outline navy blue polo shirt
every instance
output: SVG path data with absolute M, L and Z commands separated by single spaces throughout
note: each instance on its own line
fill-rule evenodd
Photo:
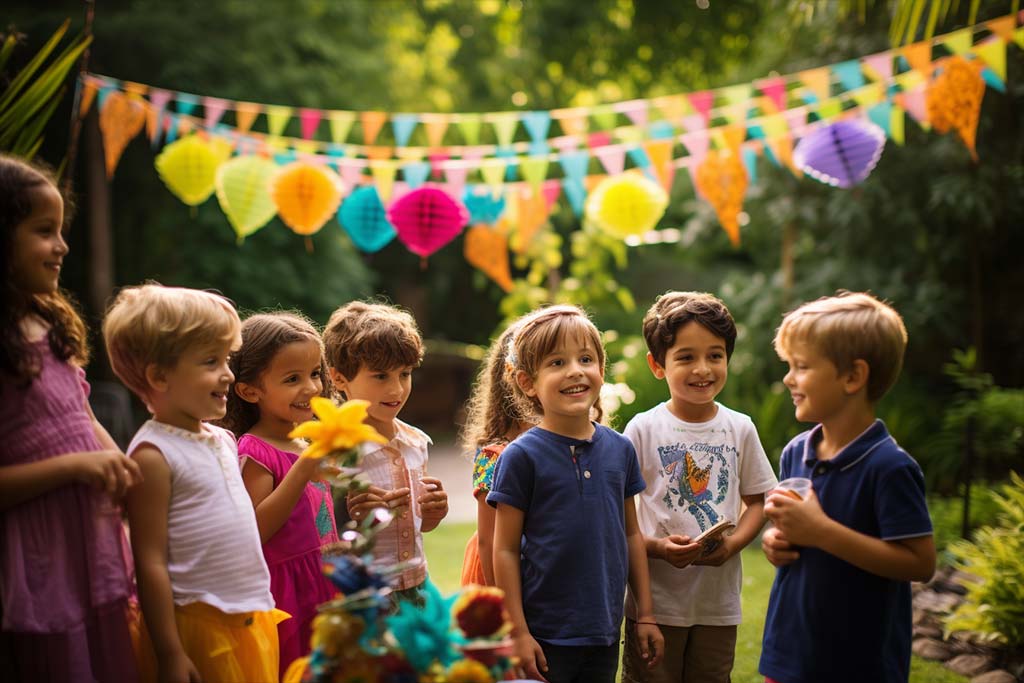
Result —
M 881 578 L 816 548 L 799 548 L 800 556 L 796 562 L 778 569 L 769 600 L 759 672 L 781 683 L 857 682 L 906 683 L 909 677 L 912 623 L 910 582 Z M 784 449 L 780 463 L 780 478 L 809 477 L 826 514 L 837 522 L 864 534 L 890 541 L 931 535 L 932 528 L 925 499 L 923 474 L 917 463 L 895 442 L 880 419 L 830 460 L 817 460 L 816 448 L 821 438 L 821 425 L 794 438 Z
M 523 609 L 531 635 L 539 641 L 562 646 L 607 646 L 618 642 L 628 573 L 628 559 L 624 519 L 624 502 L 645 488 L 634 447 L 629 440 L 606 426 L 597 425 L 590 440 L 573 439 L 534 426 L 511 443 L 499 458 L 487 502 L 496 508 L 499 503 L 519 508 L 524 514 L 520 561 Z

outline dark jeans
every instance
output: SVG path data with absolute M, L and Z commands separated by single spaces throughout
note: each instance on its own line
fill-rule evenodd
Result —
M 550 683 L 614 683 L 619 661 L 619 646 L 618 642 L 608 646 L 560 646 L 538 641 L 544 653 L 548 667 L 547 672 L 541 672 Z

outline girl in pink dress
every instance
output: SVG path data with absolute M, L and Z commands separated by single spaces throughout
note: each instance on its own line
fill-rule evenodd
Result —
M 283 675 L 292 661 L 310 652 L 311 625 L 318 604 L 334 598 L 335 590 L 322 572 L 321 547 L 338 541 L 330 486 L 318 479 L 319 460 L 298 457 L 306 445 L 287 436 L 296 424 L 313 418 L 309 399 L 324 394 L 324 369 L 321 338 L 310 322 L 299 314 L 280 312 L 254 315 L 242 323 L 242 346 L 231 358 L 231 368 L 236 378 L 223 424 L 238 436 L 243 480 L 255 507 L 257 521 L 276 606 L 293 616 L 279 624 L 280 670 Z
M 134 592 L 131 563 L 118 505 L 126 490 L 141 479 L 138 465 L 126 458 L 94 416 L 87 402 L 89 388 L 82 369 L 88 358 L 85 326 L 58 286 L 59 273 L 68 248 L 63 239 L 64 202 L 50 174 L 13 157 L 0 155 L 0 267 L 5 271 L 0 304 L 0 613 L 0 668 L 6 680 L 116 682 L 138 680 L 129 628 Z

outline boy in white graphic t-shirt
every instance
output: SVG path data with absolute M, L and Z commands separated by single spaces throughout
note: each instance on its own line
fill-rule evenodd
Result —
M 644 317 L 643 332 L 649 349 L 648 364 L 656 377 L 667 381 L 671 399 L 633 417 L 623 433 L 634 443 L 647 489 L 638 495 L 638 521 L 645 538 L 650 570 L 654 617 L 665 638 L 664 660 L 652 670 L 634 655 L 630 640 L 635 638 L 636 622 L 628 619 L 623 674 L 626 683 L 727 683 L 733 665 L 737 627 L 741 620 L 741 550 L 753 540 L 763 525 L 764 494 L 778 483 L 750 418 L 714 401 L 726 383 L 728 360 L 735 344 L 736 326 L 724 303 L 708 293 L 669 292 L 659 297 Z M 634 618 L 631 595 L 626 604 L 627 616 Z

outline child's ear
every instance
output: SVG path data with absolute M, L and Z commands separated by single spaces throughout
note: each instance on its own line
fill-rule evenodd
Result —
M 853 361 L 851 369 L 844 374 L 844 388 L 847 394 L 851 395 L 856 393 L 867 386 L 870 373 L 870 368 L 866 361 L 862 359 L 857 359 Z
M 237 396 L 243 400 L 250 403 L 257 403 L 261 396 L 261 392 L 260 388 L 244 382 L 236 382 L 234 386 L 234 391 Z
M 328 367 L 328 373 L 335 390 L 343 394 L 345 393 L 347 387 L 348 381 L 346 377 L 333 367 Z
M 154 363 L 150 363 L 145 367 L 144 374 L 147 383 L 151 389 L 160 392 L 166 391 L 167 387 L 166 369 Z
M 646 356 L 649 368 L 656 378 L 660 380 L 665 378 L 665 371 L 662 365 L 656 361 L 652 353 L 648 352 Z
M 525 370 L 518 370 L 515 375 L 515 379 L 518 386 L 527 396 L 532 397 L 536 396 L 536 391 L 533 380 Z

